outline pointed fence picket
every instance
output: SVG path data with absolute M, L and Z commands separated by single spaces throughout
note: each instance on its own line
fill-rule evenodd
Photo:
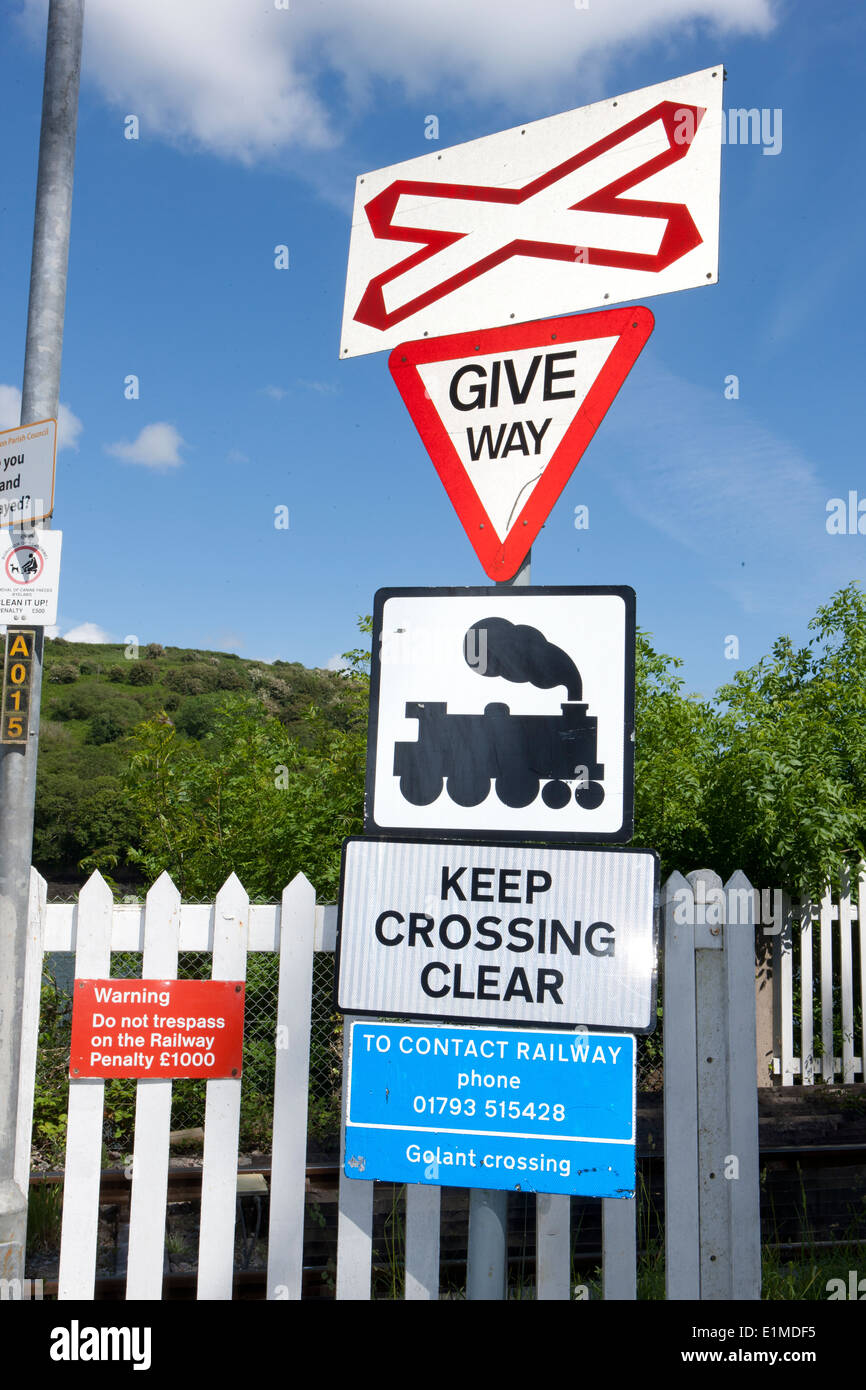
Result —
M 128 1269 L 126 1291 L 129 1299 L 160 1299 L 162 1290 L 165 1242 L 163 1223 L 153 1220 L 153 1213 L 165 1210 L 167 1197 L 172 1089 L 171 1079 L 154 1079 L 147 1086 L 137 1086 L 130 1217 Z M 164 872 L 146 896 L 142 979 L 175 979 L 177 974 L 181 895 Z
M 75 951 L 75 978 L 108 977 L 112 951 L 141 952 L 143 978 L 176 979 L 180 952 L 210 952 L 213 979 L 244 979 L 249 952 L 277 952 L 279 961 L 267 1298 L 301 1298 L 312 965 L 314 951 L 334 950 L 336 909 L 317 905 L 313 888 L 301 874 L 288 885 L 279 904 L 254 906 L 233 874 L 210 905 L 186 905 L 165 873 L 149 891 L 145 905 L 114 905 L 109 885 L 96 872 L 83 888 L 77 905 L 46 905 L 44 883 L 33 871 L 26 976 L 25 1035 L 22 1053 L 17 1170 L 27 1183 L 43 952 Z M 726 1038 L 738 1087 L 744 1088 L 753 1063 L 736 1039 L 749 1036 L 749 949 L 746 942 L 709 964 L 718 980 L 702 979 L 695 929 L 676 928 L 666 899 L 668 1005 L 664 1032 L 677 1028 L 666 1069 L 666 1110 L 675 1118 L 676 1150 L 690 1183 L 697 1173 L 697 1097 L 703 1083 L 695 1075 L 695 988 L 701 989 L 718 988 L 733 1010 Z M 126 1297 L 157 1300 L 162 1293 L 172 1082 L 148 1078 L 137 1082 Z M 104 1081 L 73 1078 L 70 1088 L 59 1281 L 60 1299 L 90 1299 L 94 1296 L 103 1122 Z M 241 1078 L 207 1082 L 197 1297 L 228 1300 L 233 1287 Z M 374 1183 L 340 1178 L 336 1295 L 339 1300 L 372 1298 Z M 439 1299 L 440 1188 L 411 1184 L 405 1192 L 405 1299 Z M 570 1198 L 539 1194 L 536 1199 L 536 1294 L 542 1300 L 572 1298 Z M 636 1298 L 636 1208 L 634 1200 L 603 1201 L 603 1297 L 624 1300 Z M 697 1209 L 706 1200 L 693 1185 L 694 1212 L 688 1187 L 677 1188 L 668 1209 L 669 1243 L 687 1277 L 668 1296 L 695 1296 Z M 753 1274 L 749 1269 L 730 1286 L 752 1297 Z M 713 1102 L 720 1143 L 732 1143 L 724 1134 L 724 1105 Z M 722 1186 L 740 1191 L 737 1200 L 752 1200 L 751 1180 Z M 736 1138 L 742 1153 L 753 1139 L 747 1126 Z M 746 884 L 739 874 L 727 888 Z
M 103 1124 L 104 1080 L 83 1079 L 70 1084 L 58 1286 L 58 1299 L 93 1299 L 94 1293 L 99 1209 L 99 1196 Z M 103 978 L 110 975 L 113 900 L 111 888 L 96 872 L 82 889 L 78 906 L 74 989 L 80 978 Z
M 866 1008 L 866 935 L 862 905 L 866 900 L 866 868 L 859 874 L 857 900 L 853 897 L 851 875 L 842 874 L 837 901 L 827 892 L 819 904 L 808 899 L 793 901 L 784 894 L 780 929 L 773 939 L 774 1015 L 775 1044 L 774 1072 L 783 1085 L 813 1085 L 817 1079 L 840 1085 L 866 1081 Z

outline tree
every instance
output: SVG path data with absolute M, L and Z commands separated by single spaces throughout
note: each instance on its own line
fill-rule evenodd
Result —
M 180 737 L 174 727 L 157 717 L 136 729 L 128 778 L 129 791 L 141 825 L 141 844 L 128 853 L 151 880 L 166 868 L 186 897 L 212 897 L 230 873 L 235 872 L 252 895 L 274 898 L 297 872 L 303 871 L 317 889 L 320 900 L 337 897 L 342 840 L 362 829 L 368 680 L 364 667 L 366 653 L 355 653 L 346 672 L 332 675 L 337 687 L 327 718 L 314 704 L 306 710 L 306 740 L 291 738 L 283 725 L 252 696 L 227 696 L 216 712 L 214 731 L 197 741 Z
M 866 836 L 866 596 L 853 582 L 819 608 L 809 627 L 817 635 L 797 650 L 788 637 L 779 638 L 769 655 L 721 688 L 720 747 L 707 803 L 715 866 L 723 875 L 739 866 L 755 881 L 774 882 L 793 890 L 818 895 L 837 880 L 841 869 L 864 858 Z
M 682 661 L 654 650 L 646 633 L 638 632 L 636 648 L 635 737 L 635 845 L 656 849 L 661 858 L 663 877 L 676 868 L 682 870 L 713 861 L 708 829 L 708 791 L 718 744 L 718 716 L 711 703 L 682 693 L 684 681 L 677 673 Z

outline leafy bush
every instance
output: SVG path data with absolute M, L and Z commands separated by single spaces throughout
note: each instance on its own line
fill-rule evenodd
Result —
M 306 745 L 289 735 L 281 723 L 250 697 L 226 695 L 215 716 L 213 731 L 199 741 L 179 739 L 177 729 L 153 719 L 136 729 L 127 783 L 142 831 L 141 847 L 131 855 L 151 880 L 166 868 L 186 896 L 205 897 L 214 894 L 233 870 L 251 894 L 276 897 L 295 872 L 304 871 L 324 898 L 337 896 L 341 841 L 362 829 L 368 680 L 360 667 L 345 678 L 336 677 L 342 728 L 337 728 L 313 705 L 305 713 Z
M 50 666 L 47 671 L 47 680 L 51 682 L 60 684 L 71 683 L 77 680 L 79 676 L 79 667 L 70 663 L 55 663 Z
M 213 730 L 217 714 L 225 697 L 218 692 L 214 693 L 194 696 L 185 700 L 177 710 L 174 723 L 177 730 L 194 739 L 201 739 Z M 170 699 L 180 704 L 178 695 L 171 695 L 165 702 L 168 709 Z
M 123 723 L 124 730 L 140 720 L 146 711 L 135 696 L 112 689 L 100 682 L 86 682 L 59 694 L 52 699 L 50 707 L 51 716 L 56 720 L 91 720 L 110 713 Z
M 217 674 L 209 664 L 197 663 L 182 670 L 175 668 L 166 672 L 164 679 L 165 685 L 178 693 L 193 696 L 215 691 L 218 687 Z
M 130 664 L 129 674 L 127 678 L 129 683 L 133 685 L 141 686 L 155 684 L 156 676 L 154 669 L 139 661 Z
M 132 721 L 121 718 L 116 711 L 104 711 L 93 716 L 89 721 L 86 738 L 86 742 L 97 745 L 110 743 L 123 736 L 131 726 Z
M 64 1163 L 68 1104 L 71 1000 L 59 991 L 54 981 L 46 974 L 42 982 L 33 1112 L 33 1148 L 35 1153 L 53 1167 L 62 1167 Z

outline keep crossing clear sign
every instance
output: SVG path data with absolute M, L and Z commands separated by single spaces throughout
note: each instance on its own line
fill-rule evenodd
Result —
M 655 1026 L 656 924 L 658 898 L 658 857 L 650 850 L 555 848 L 457 843 L 420 843 L 355 837 L 344 844 L 337 940 L 336 1006 L 345 1013 L 571 1027 L 580 1025 L 648 1032 Z

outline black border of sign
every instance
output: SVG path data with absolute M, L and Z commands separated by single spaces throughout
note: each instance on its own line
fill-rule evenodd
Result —
M 494 586 L 385 588 L 377 590 L 374 600 L 364 813 L 364 831 L 369 834 L 395 839 L 448 840 L 482 842 L 492 839 L 519 842 L 537 837 L 539 843 L 608 844 L 629 844 L 634 832 L 634 735 L 636 600 L 635 591 L 627 586 Z M 486 597 L 505 600 L 533 596 L 585 596 L 616 595 L 625 601 L 625 688 L 623 742 L 623 818 L 618 831 L 602 834 L 598 832 L 563 832 L 547 831 L 542 834 L 526 829 L 511 831 L 493 827 L 462 829 L 446 826 L 427 827 L 379 825 L 374 818 L 374 802 L 379 706 L 381 636 L 385 601 L 393 597 Z
M 467 836 L 458 841 L 440 839 L 434 842 L 424 837 L 406 837 L 356 835 L 344 840 L 342 848 L 336 934 L 333 995 L 335 1011 L 346 1016 L 393 1018 L 433 1025 L 441 1022 L 498 1027 L 538 1028 L 553 1031 L 566 1031 L 581 1027 L 607 1033 L 629 1032 L 639 1036 L 650 1036 L 657 1028 L 660 901 L 660 857 L 657 851 L 642 847 L 620 846 L 573 846 L 574 851 L 588 853 L 649 855 L 653 860 L 653 963 L 650 997 L 650 1024 L 645 1028 L 630 1028 L 623 1025 L 599 1025 L 588 1020 L 570 1021 L 566 1023 L 547 1023 L 534 1020 L 507 1020 L 472 1017 L 460 1014 L 408 1015 L 404 1012 L 363 1009 L 341 1004 L 339 997 L 344 891 L 347 847 L 352 843 L 411 844 L 439 844 L 445 847 L 462 843 L 480 848 L 488 848 L 567 851 L 570 846 L 561 844 L 541 844 L 537 842 L 491 841 L 479 843 Z

